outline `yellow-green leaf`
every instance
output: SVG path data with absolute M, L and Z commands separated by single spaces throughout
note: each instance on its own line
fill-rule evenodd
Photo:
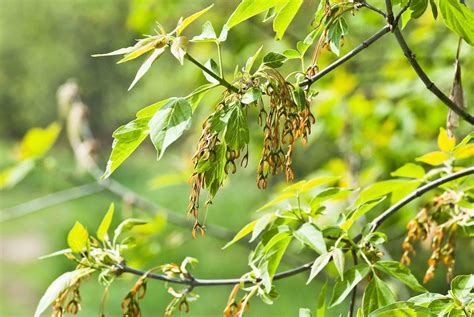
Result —
M 204 9 L 186 18 L 178 23 L 177 29 L 176 30 L 176 34 L 179 36 L 184 29 L 197 19 L 202 15 L 208 11 L 213 7 L 213 4 L 211 4 L 211 5 Z
M 259 208 L 256 212 L 259 212 L 268 208 L 284 200 L 295 197 L 295 194 L 291 192 L 287 192 L 280 195 L 274 199 L 267 203 L 263 206 Z
M 0 171 L 0 189 L 11 188 L 21 181 L 33 168 L 35 164 L 33 160 L 25 160 L 19 162 L 13 166 L 9 167 L 4 170 Z
M 474 157 L 474 144 L 466 144 L 456 149 L 456 150 L 454 153 L 455 160 L 456 159 L 462 159 Z
M 444 128 L 440 128 L 440 131 L 438 137 L 438 146 L 441 151 L 446 152 L 451 152 L 453 149 L 456 143 L 456 141 L 454 137 L 450 138 L 447 132 Z
M 294 18 L 296 14 L 299 10 L 304 0 L 289 0 L 280 10 L 275 18 L 273 22 L 273 28 L 276 33 L 276 39 L 278 40 L 282 38 L 286 30 Z
M 226 249 L 227 248 L 241 239 L 247 235 L 252 232 L 256 224 L 257 220 L 255 220 L 249 223 L 240 230 L 231 241 L 226 244 L 222 249 Z
M 438 151 L 434 151 L 421 156 L 417 158 L 416 157 L 416 161 L 422 162 L 433 166 L 436 166 L 441 164 L 449 159 L 449 156 L 444 152 Z
M 61 125 L 55 122 L 44 129 L 40 128 L 33 128 L 28 131 L 25 135 L 20 145 L 19 158 L 23 160 L 30 159 L 37 159 L 42 157 L 52 146 L 56 140 L 58 136 L 61 129 Z
M 74 252 L 82 252 L 83 250 L 87 245 L 88 239 L 89 237 L 87 229 L 80 223 L 76 221 L 76 222 L 73 227 L 70 231 L 67 238 L 67 242 L 73 253 Z
M 114 203 L 111 203 L 107 212 L 98 228 L 97 233 L 97 237 L 100 241 L 104 241 L 108 239 L 108 233 L 107 233 L 111 223 L 113 217 L 114 211 Z

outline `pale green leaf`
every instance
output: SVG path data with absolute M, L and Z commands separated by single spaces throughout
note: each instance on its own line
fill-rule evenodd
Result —
M 201 34 L 193 37 L 190 42 L 216 42 L 218 43 L 219 41 L 216 34 L 211 22 L 210 21 L 206 21 L 203 25 Z
M 309 284 L 324 268 L 328 263 L 332 257 L 332 253 L 326 253 L 322 254 L 317 258 L 316 259 L 311 267 L 311 272 L 306 284 Z
M 72 253 L 72 250 L 69 248 L 61 250 L 42 256 L 37 259 L 42 260 L 48 258 L 54 257 L 60 255 L 69 254 L 67 253 Z
M 250 18 L 271 8 L 282 4 L 287 2 L 289 0 L 264 0 L 266 1 L 260 0 L 242 0 L 239 5 L 229 18 L 226 24 L 229 29 Z
M 327 284 L 327 280 L 321 289 L 320 288 L 318 299 L 316 311 L 316 317 L 323 317 L 325 316 L 326 308 L 326 302 Z
M 180 63 L 182 66 L 184 63 L 184 58 L 186 54 L 187 50 L 187 41 L 186 37 L 181 36 L 174 39 L 172 42 L 170 50 L 172 54 Z
M 64 273 L 54 280 L 47 289 L 43 296 L 41 297 L 33 317 L 40 317 L 43 312 L 57 299 L 62 292 L 72 285 L 79 279 L 93 272 L 93 270 L 87 268 L 84 268 L 69 272 Z
M 245 66 L 245 70 L 250 73 L 251 70 L 262 49 L 263 49 L 263 44 L 256 52 L 253 56 L 249 57 L 247 61 Z
M 35 164 L 34 160 L 24 160 L 16 163 L 16 164 L 1 171 L 0 172 L 0 189 L 8 189 L 13 187 L 26 177 L 27 174 L 34 168 Z
M 344 279 L 344 275 L 345 259 L 344 252 L 339 248 L 335 248 L 332 252 L 333 262 L 342 280 Z
M 257 210 L 256 212 L 259 212 L 264 210 L 282 201 L 286 200 L 290 198 L 294 198 L 295 196 L 295 194 L 290 192 L 288 192 L 280 195 L 275 198 L 258 209 Z
M 125 232 L 129 231 L 132 229 L 136 226 L 147 224 L 147 221 L 141 220 L 142 219 L 129 218 L 120 223 L 114 231 L 114 239 L 113 243 L 115 244 L 119 236 Z
M 430 310 L 424 307 L 418 306 L 412 303 L 408 302 L 396 302 L 378 309 L 369 314 L 369 317 L 434 317 L 437 315 L 431 313 Z
M 299 308 L 299 312 L 298 316 L 301 317 L 312 317 L 312 314 L 310 309 L 306 308 Z
M 128 89 L 130 91 L 136 84 L 145 74 L 151 67 L 154 61 L 158 59 L 165 50 L 164 46 L 163 48 L 154 49 L 152 53 L 150 55 L 140 67 L 138 70 L 136 75 L 134 79 Z
M 298 230 L 294 231 L 293 235 L 298 239 L 321 255 L 327 253 L 326 245 L 322 233 L 314 224 L 306 222 Z
M 189 128 L 191 123 L 192 111 L 190 103 L 185 98 L 177 98 L 170 101 L 165 105 L 158 109 L 154 115 L 150 120 L 148 124 L 150 131 L 150 137 L 157 151 L 157 160 L 161 159 L 166 149 L 175 141 Z

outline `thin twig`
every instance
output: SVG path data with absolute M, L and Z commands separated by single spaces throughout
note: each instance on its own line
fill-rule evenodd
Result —
M 416 198 L 431 190 L 436 188 L 445 183 L 474 173 L 474 166 L 461 171 L 433 181 L 425 185 L 414 191 L 397 203 L 388 209 L 378 217 L 371 222 L 372 231 L 379 227 L 382 223 L 396 212 Z M 227 279 L 201 279 L 187 280 L 171 278 L 158 274 L 150 274 L 149 278 L 177 284 L 181 284 L 197 286 L 209 286 L 232 285 L 240 283 L 253 283 L 248 279 L 237 278 Z M 309 270 L 313 264 L 313 262 L 309 262 L 295 268 L 275 274 L 273 280 L 283 279 Z M 141 276 L 146 272 L 129 267 L 124 264 L 122 264 L 117 267 L 117 273 L 130 273 L 136 275 Z M 354 238 L 354 241 L 358 241 L 362 238 L 362 234 L 360 234 Z
M 350 304 L 349 313 L 349 317 L 353 317 L 354 313 L 355 306 L 357 293 L 357 284 L 356 284 L 352 291 L 351 299 Z M 353 262 L 354 266 L 358 264 L 358 262 L 357 251 L 353 249 L 351 251 L 353 259 Z
M 436 86 L 431 80 L 423 69 L 419 64 L 416 59 L 415 54 L 412 52 L 404 38 L 398 26 L 395 26 L 394 33 L 398 43 L 408 61 L 419 77 L 426 86 L 426 88 L 432 92 L 436 97 L 448 107 L 466 121 L 472 125 L 474 125 L 474 117 L 470 115 L 467 111 L 455 103 Z
M 386 16 L 387 22 L 390 26 L 391 28 L 391 30 L 392 32 L 395 26 L 394 23 L 394 17 L 392 5 L 391 0 L 385 0 L 386 12 Z
M 315 75 L 305 80 L 300 83 L 300 87 L 308 87 L 335 69 L 355 56 L 375 42 L 379 39 L 384 35 L 390 32 L 390 26 L 386 25 L 381 29 L 360 44 L 352 50 L 345 55 L 334 62 Z
M 2 222 L 18 218 L 52 206 L 61 204 L 70 201 L 95 194 L 104 190 L 104 187 L 96 182 L 91 183 L 71 188 L 54 193 L 49 194 L 18 205 L 0 210 L 0 222 Z

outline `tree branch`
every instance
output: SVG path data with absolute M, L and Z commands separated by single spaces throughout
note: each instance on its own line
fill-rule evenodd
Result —
M 18 218 L 49 207 L 77 199 L 95 194 L 104 190 L 104 187 L 96 182 L 91 183 L 71 188 L 46 195 L 18 205 L 0 210 L 0 222 L 2 222 Z
M 467 111 L 455 103 L 436 86 L 431 80 L 423 69 L 419 64 L 416 59 L 414 54 L 409 47 L 397 25 L 394 29 L 394 34 L 396 38 L 399 45 L 408 61 L 419 77 L 426 86 L 426 88 L 432 92 L 436 97 L 448 107 L 466 121 L 472 125 L 474 125 L 474 117 L 470 115 Z
M 383 213 L 376 218 L 371 222 L 371 232 L 375 231 L 384 221 L 396 212 L 409 203 L 415 199 L 421 196 L 425 193 L 443 184 L 448 182 L 474 173 L 474 167 L 470 167 L 463 170 L 459 172 L 451 174 L 441 178 L 435 180 L 420 187 L 398 202 L 392 206 Z
M 397 203 L 388 209 L 378 217 L 371 222 L 372 231 L 381 225 L 385 220 L 411 201 L 429 191 L 436 188 L 441 185 L 448 182 L 474 173 L 474 166 L 461 171 L 430 182 L 414 191 Z M 154 279 L 177 284 L 191 285 L 195 287 L 202 286 L 212 286 L 233 285 L 241 283 L 251 283 L 251 280 L 239 278 L 223 279 L 193 279 L 187 280 L 172 278 L 163 275 L 151 273 L 147 275 L 150 279 Z M 293 276 L 311 269 L 313 262 L 309 262 L 295 268 L 275 274 L 273 280 L 278 280 Z M 128 273 L 140 276 L 142 276 L 147 273 L 141 270 L 135 269 L 128 266 L 124 263 L 117 266 L 117 274 Z M 360 234 L 354 238 L 354 241 L 358 241 L 362 238 L 362 234 Z
M 305 80 L 300 83 L 300 87 L 308 87 L 332 71 L 358 54 L 365 49 L 378 40 L 384 35 L 390 32 L 390 26 L 386 25 L 381 29 L 360 44 L 352 50 L 345 55 L 334 62 L 315 75 Z

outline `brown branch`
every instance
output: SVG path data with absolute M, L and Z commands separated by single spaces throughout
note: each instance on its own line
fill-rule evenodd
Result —
M 315 75 L 305 80 L 300 83 L 300 87 L 308 87 L 332 71 L 352 58 L 367 48 L 372 44 L 378 40 L 384 35 L 390 32 L 390 26 L 386 25 L 381 29 L 368 38 L 352 50 L 345 55 L 334 62 Z

